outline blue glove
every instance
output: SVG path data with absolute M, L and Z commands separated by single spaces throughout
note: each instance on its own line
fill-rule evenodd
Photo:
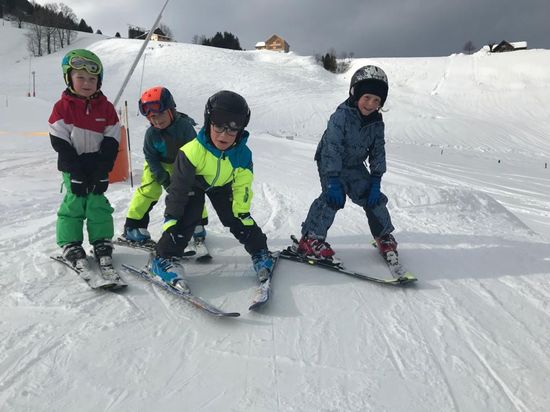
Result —
M 329 177 L 328 180 L 326 194 L 327 201 L 330 206 L 335 209 L 340 209 L 344 207 L 345 201 L 345 194 L 343 186 L 339 178 L 337 177 Z
M 367 201 L 367 206 L 370 208 L 374 207 L 378 202 L 379 201 L 381 192 L 380 193 L 381 183 L 381 176 L 372 176 L 371 174 L 370 181 L 370 189 Z

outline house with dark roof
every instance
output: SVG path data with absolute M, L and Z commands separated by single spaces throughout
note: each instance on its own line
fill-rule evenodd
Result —
M 490 51 L 495 53 L 498 52 L 506 52 L 510 51 L 523 50 L 527 49 L 527 42 L 523 41 L 519 42 L 508 42 L 504 40 L 497 44 L 489 44 Z

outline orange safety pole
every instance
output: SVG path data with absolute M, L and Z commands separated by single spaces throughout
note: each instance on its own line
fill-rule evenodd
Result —
M 119 147 L 117 157 L 113 169 L 109 175 L 109 182 L 114 183 L 128 180 L 129 174 L 128 151 L 126 128 L 125 126 L 121 126 L 121 134 Z

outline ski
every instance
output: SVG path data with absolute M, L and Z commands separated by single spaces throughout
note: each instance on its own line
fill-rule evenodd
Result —
M 295 236 L 290 236 L 293 241 L 293 246 L 290 246 L 280 252 L 279 257 L 297 262 L 309 264 L 313 266 L 317 266 L 337 272 L 364 280 L 381 284 L 395 286 L 402 286 L 408 284 L 417 280 L 416 277 L 408 272 L 404 273 L 398 277 L 384 278 L 347 270 L 341 262 L 333 262 L 326 260 L 319 260 L 309 257 L 301 255 L 296 252 L 298 241 Z
M 120 289 L 124 288 L 128 286 L 126 282 L 122 278 L 119 273 L 115 270 L 112 264 L 106 265 L 102 265 L 98 263 L 99 269 L 103 278 L 108 281 L 114 282 L 115 284 L 112 289 Z
M 113 244 L 116 245 L 128 247 L 141 250 L 148 252 L 155 252 L 156 242 L 151 240 L 144 242 L 137 242 L 128 240 L 123 237 L 117 237 L 117 239 L 113 241 Z
M 89 287 L 93 289 L 116 289 L 119 285 L 115 281 L 106 279 L 97 271 L 93 269 L 88 266 L 88 268 L 81 268 L 73 266 L 70 262 L 66 260 L 61 256 L 50 256 L 51 259 L 64 265 L 70 269 L 86 282 Z
M 199 262 L 206 262 L 211 261 L 212 257 L 204 241 L 196 241 L 192 240 L 184 252 L 182 258 L 187 259 L 192 258 Z M 145 251 L 150 253 L 151 252 L 155 253 L 156 242 L 153 240 L 149 240 L 145 242 L 139 242 L 131 241 L 122 237 L 118 237 L 113 243 L 117 245 L 128 247 Z
M 147 269 L 139 269 L 131 265 L 123 264 L 123 268 L 130 273 L 141 277 L 171 293 L 182 298 L 196 307 L 216 317 L 237 317 L 241 314 L 237 312 L 226 312 L 219 308 L 207 302 L 201 298 L 190 293 L 184 293 L 172 287 L 168 284 L 152 276 Z
M 253 300 L 250 306 L 249 305 L 249 310 L 255 310 L 261 307 L 267 303 L 270 298 L 271 294 L 271 283 L 272 277 L 276 267 L 280 254 L 278 253 L 272 255 L 274 259 L 272 271 L 268 279 L 260 283 L 260 284 L 256 289 Z

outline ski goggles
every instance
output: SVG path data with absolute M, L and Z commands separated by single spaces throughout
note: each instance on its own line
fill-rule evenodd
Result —
M 79 70 L 84 69 L 90 74 L 95 75 L 99 75 L 101 71 L 101 66 L 95 62 L 87 59 L 80 56 L 73 56 L 69 61 L 69 66 L 74 69 Z
M 234 128 L 226 125 L 222 126 L 220 125 L 212 124 L 212 126 L 215 132 L 220 134 L 226 132 L 227 135 L 233 137 L 237 136 L 237 134 L 242 130 L 239 128 Z
M 156 114 L 164 112 L 167 109 L 161 101 L 154 101 L 142 102 L 140 98 L 139 104 L 139 108 L 140 112 L 142 115 L 147 117 L 151 114 Z

